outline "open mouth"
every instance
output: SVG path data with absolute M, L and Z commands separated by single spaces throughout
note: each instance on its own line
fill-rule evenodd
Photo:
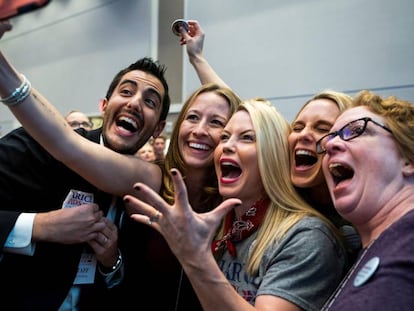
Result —
M 224 179 L 233 179 L 237 178 L 241 175 L 242 171 L 240 167 L 235 163 L 230 161 L 223 161 L 220 163 L 220 167 L 223 180 Z
M 345 180 L 351 179 L 354 175 L 354 171 L 349 167 L 339 163 L 331 163 L 329 166 L 329 170 L 333 178 L 335 185 L 337 185 Z
M 116 125 L 119 127 L 121 127 L 126 130 L 132 133 L 134 133 L 138 131 L 138 125 L 135 120 L 132 119 L 124 116 L 120 116 L 116 121 Z
M 307 150 L 300 149 L 302 150 L 296 150 L 295 155 L 295 163 L 296 167 L 303 166 L 311 166 L 315 164 L 318 160 L 317 155 Z

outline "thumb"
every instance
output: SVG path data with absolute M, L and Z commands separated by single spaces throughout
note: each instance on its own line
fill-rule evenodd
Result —
M 209 213 L 213 214 L 215 219 L 221 219 L 229 212 L 234 208 L 240 205 L 242 201 L 239 199 L 235 198 L 231 198 L 224 201 L 213 210 Z

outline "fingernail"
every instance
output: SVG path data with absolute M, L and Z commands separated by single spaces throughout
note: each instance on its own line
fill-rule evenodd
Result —
M 141 189 L 142 188 L 138 185 L 135 185 L 134 188 L 135 190 L 140 191 Z
M 171 173 L 174 177 L 175 176 L 177 175 L 177 172 L 174 170 L 172 170 Z
M 125 203 L 129 203 L 130 201 L 130 199 L 126 197 L 126 198 L 123 199 Z

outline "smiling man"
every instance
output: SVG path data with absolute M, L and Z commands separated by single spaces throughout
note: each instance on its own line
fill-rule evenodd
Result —
M 78 310 L 109 309 L 109 293 L 122 279 L 124 260 L 117 227 L 123 206 L 115 204 L 111 195 L 102 191 L 77 174 L 80 170 L 71 170 L 40 146 L 24 128 L 20 127 L 0 139 L 0 198 L 2 202 L 0 234 L 0 274 L 7 285 L 0 297 L 12 302 L 16 310 L 71 310 L 75 304 Z M 113 79 L 104 98 L 100 102 L 103 118 L 103 127 L 93 130 L 77 129 L 75 134 L 64 118 L 55 114 L 59 128 L 75 141 L 87 142 L 83 137 L 95 143 L 103 154 L 111 149 L 119 153 L 133 155 L 150 137 L 159 135 L 164 127 L 170 104 L 167 83 L 164 76 L 165 67 L 150 58 L 142 58 L 120 71 Z M 32 87 L 25 77 L 16 73 L 0 52 L 0 90 L 1 102 L 7 105 L 13 105 L 22 102 L 31 91 L 37 103 L 47 100 Z M 81 206 L 62 208 L 65 198 L 73 193 L 89 197 Z M 87 157 L 71 157 L 70 162 L 80 166 L 92 165 Z M 158 166 L 144 161 L 142 170 L 161 173 Z M 114 177 L 114 173 L 106 168 L 104 163 L 97 161 L 102 170 Z M 8 24 L 0 23 L 0 33 L 11 28 Z M 67 144 L 63 153 L 72 155 L 71 145 Z M 12 92 L 10 82 L 20 84 Z M 82 276 L 77 271 L 89 271 Z M 57 130 L 51 134 L 58 135 L 62 133 Z M 97 260 L 89 260 L 93 254 Z M 112 217 L 112 210 L 117 217 Z M 31 113 L 30 118 L 36 117 Z

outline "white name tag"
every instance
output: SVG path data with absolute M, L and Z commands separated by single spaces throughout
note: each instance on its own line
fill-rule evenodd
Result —
M 95 254 L 83 251 L 78 267 L 78 271 L 74 283 L 75 285 L 82 284 L 93 284 L 96 270 L 97 262 Z M 69 208 L 81 205 L 87 203 L 93 203 L 94 197 L 93 193 L 88 193 L 77 190 L 71 189 L 63 203 L 62 208 Z
M 94 282 L 95 275 L 97 262 L 95 254 L 91 253 L 88 253 L 84 251 L 82 254 L 78 267 L 78 271 L 75 279 L 74 282 L 75 285 L 82 284 L 93 284 Z

